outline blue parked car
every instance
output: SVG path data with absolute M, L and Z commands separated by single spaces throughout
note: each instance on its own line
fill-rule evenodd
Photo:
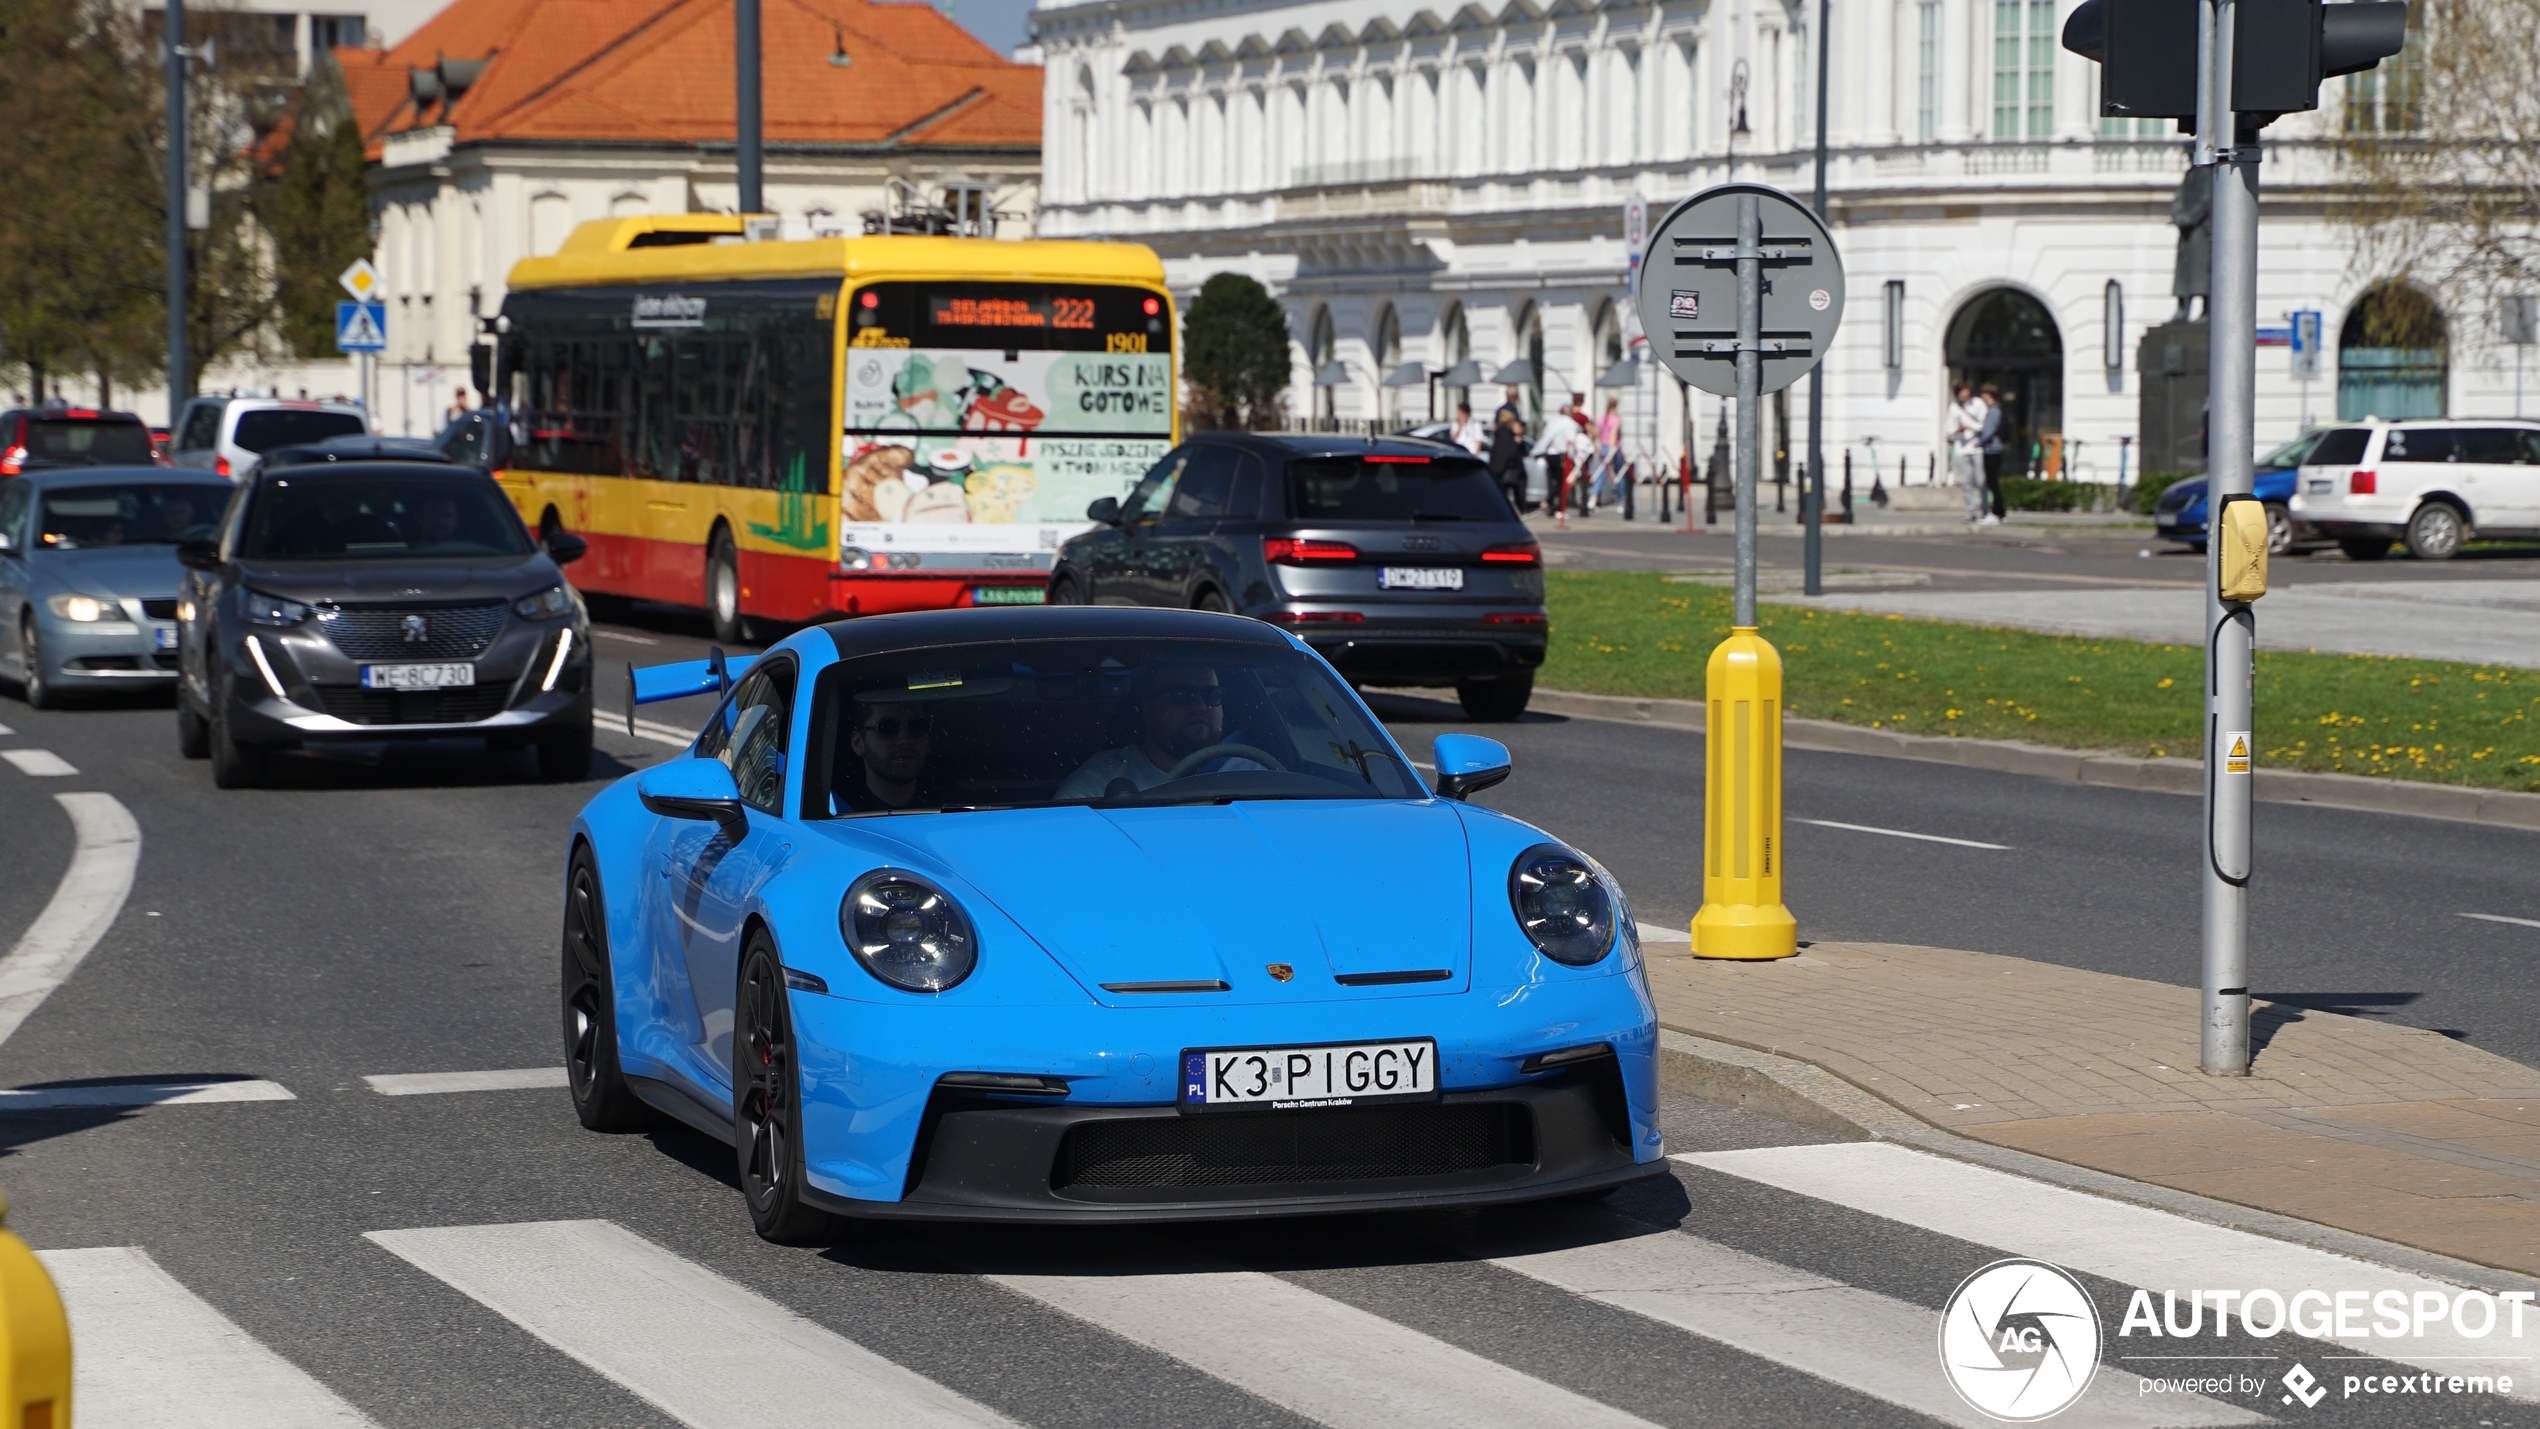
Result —
M 233 494 L 233 483 L 209 474 L 143 466 L 47 469 L 0 482 L 0 656 L 26 702 L 37 709 L 55 705 L 66 692 L 173 686 L 178 674 L 177 599 L 182 571 L 176 558 L 177 543 L 210 537 Z
M 2253 476 L 2253 492 L 2265 506 L 2269 523 L 2269 554 L 2285 555 L 2298 546 L 2328 544 L 2330 539 L 2291 515 L 2290 503 L 2298 485 L 2300 467 L 2323 429 L 2307 433 L 2257 459 Z M 2195 477 L 2177 482 L 2163 491 L 2155 508 L 2156 531 L 2162 538 L 2182 542 L 2201 552 L 2206 546 L 2209 527 L 2205 478 Z
M 561 1011 L 571 1096 L 586 1127 L 629 1130 L 664 1114 L 735 1145 L 737 1177 L 758 1233 L 781 1243 L 829 1239 L 850 1219 L 1156 1221 L 1503 1203 L 1594 1194 L 1662 1174 L 1654 1012 L 1629 904 L 1600 864 L 1531 826 L 1462 801 L 1510 773 L 1505 747 L 1469 734 L 1438 736 L 1434 791 L 1330 666 L 1288 632 L 1231 614 L 1051 606 L 895 614 L 801 630 L 750 662 L 715 659 L 630 672 L 635 702 L 727 691 L 687 754 L 611 785 L 576 820 L 567 864 Z

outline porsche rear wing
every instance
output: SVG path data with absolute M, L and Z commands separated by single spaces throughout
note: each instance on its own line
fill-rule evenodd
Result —
M 756 656 L 727 657 L 722 649 L 714 646 L 706 659 L 641 667 L 628 664 L 628 729 L 631 737 L 635 734 L 635 708 L 641 705 L 729 691 L 733 683 L 753 665 Z

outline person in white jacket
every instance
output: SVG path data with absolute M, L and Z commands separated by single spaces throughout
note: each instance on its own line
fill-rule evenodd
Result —
M 1966 508 L 1966 519 L 1971 523 L 1981 522 L 1989 513 L 1983 470 L 1982 431 L 1991 410 L 1975 393 L 1971 386 L 1963 383 L 1956 387 L 1947 422 L 1947 436 L 1955 479 L 1962 490 Z
M 1584 411 L 1579 408 L 1579 398 L 1574 396 L 1567 407 L 1558 412 L 1550 422 L 1532 454 L 1547 459 L 1547 500 L 1558 500 L 1562 494 L 1562 474 L 1565 469 L 1569 476 L 1569 494 L 1575 502 L 1582 494 L 1582 482 L 1596 448 Z M 1548 464 L 1551 458 L 1559 458 L 1566 466 L 1554 467 Z
M 1455 419 L 1450 428 L 1447 438 L 1450 442 L 1476 456 L 1481 456 L 1487 443 L 1486 433 L 1480 422 L 1474 417 L 1470 404 L 1466 402 L 1457 404 Z

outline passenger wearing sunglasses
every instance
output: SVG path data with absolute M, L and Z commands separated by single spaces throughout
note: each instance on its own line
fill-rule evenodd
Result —
M 1170 781 L 1179 762 L 1199 751 L 1227 741 L 1222 729 L 1224 693 L 1215 668 L 1197 665 L 1161 665 L 1142 668 L 1134 689 L 1141 737 L 1138 743 L 1096 754 L 1058 786 L 1057 800 L 1129 797 Z M 1263 765 L 1241 756 L 1223 756 L 1182 775 L 1264 769 Z
M 932 718 L 924 705 L 913 703 L 879 703 L 866 706 L 848 741 L 856 762 L 844 768 L 832 798 L 844 811 L 875 812 L 906 808 L 919 803 L 931 747 Z

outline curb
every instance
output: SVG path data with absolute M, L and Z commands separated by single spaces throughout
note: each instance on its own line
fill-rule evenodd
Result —
M 1912 735 L 1827 721 L 1784 717 L 1783 742 L 1786 748 L 1919 760 L 2107 787 L 2201 795 L 2204 775 L 2201 760 L 2144 758 L 2103 750 L 2075 750 L 2011 741 Z M 2540 794 L 2399 781 L 2344 774 L 2260 768 L 2255 774 L 2252 791 L 2258 800 L 2443 819 L 2540 831 Z M 1654 725 L 1698 733 L 1705 729 L 1702 701 L 1606 696 L 1538 688 L 1530 699 L 1530 710 L 1571 717 Z
M 2540 1278 L 2401 1245 L 2243 1205 L 2218 1200 L 1978 1141 L 1942 1130 L 1814 1064 L 1661 1027 L 1660 1047 L 1669 1085 L 1700 1100 L 1745 1109 L 1810 1128 L 1860 1139 L 1887 1141 L 2010 1174 L 2468 1287 L 2540 1290 Z

